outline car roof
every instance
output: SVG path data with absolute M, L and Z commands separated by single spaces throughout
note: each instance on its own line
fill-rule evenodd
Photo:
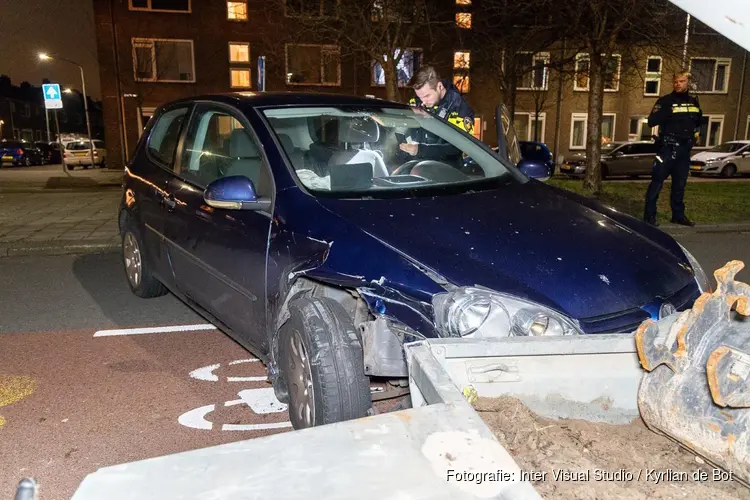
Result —
M 364 106 L 383 105 L 394 107 L 409 108 L 406 104 L 370 97 L 355 96 L 346 94 L 299 92 L 286 92 L 282 91 L 270 92 L 249 92 L 240 92 L 205 94 L 178 99 L 164 103 L 165 106 L 200 101 L 214 101 L 236 106 L 242 105 L 252 107 L 265 107 L 307 105 L 360 105 Z

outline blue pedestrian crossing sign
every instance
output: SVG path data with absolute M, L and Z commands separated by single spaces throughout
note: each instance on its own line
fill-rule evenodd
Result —
M 61 93 L 59 84 L 43 84 L 42 87 L 46 109 L 62 109 L 63 105 Z

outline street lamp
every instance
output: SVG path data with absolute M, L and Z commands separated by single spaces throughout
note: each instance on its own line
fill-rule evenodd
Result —
M 88 106 L 84 72 L 83 67 L 79 64 L 70 60 L 58 57 L 53 57 L 45 53 L 39 53 L 38 56 L 39 60 L 44 61 L 53 60 L 57 60 L 69 63 L 78 66 L 80 70 L 82 83 L 82 88 L 86 121 L 91 165 L 93 169 L 94 166 L 93 142 L 92 141 L 90 123 Z

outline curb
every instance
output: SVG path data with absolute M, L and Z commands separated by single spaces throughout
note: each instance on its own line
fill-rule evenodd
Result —
M 694 227 L 688 227 L 671 224 L 666 224 L 659 227 L 662 231 L 674 236 L 680 236 L 698 234 L 735 233 L 743 233 L 750 232 L 750 223 L 735 223 L 731 224 L 715 224 L 697 225 Z
M 40 242 L 37 244 L 21 243 L 17 244 L 0 244 L 0 257 L 37 256 L 76 255 L 94 253 L 107 253 L 119 250 L 120 246 L 119 242 L 105 241 L 107 242 L 77 243 L 66 243 Z

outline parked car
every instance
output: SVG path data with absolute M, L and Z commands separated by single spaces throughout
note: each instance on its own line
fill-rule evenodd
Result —
M 720 175 L 727 178 L 735 176 L 737 174 L 746 174 L 750 173 L 750 140 L 742 141 L 730 141 L 715 147 L 707 151 L 700 152 L 692 156 L 691 161 L 691 174 L 698 176 L 711 176 Z
M 26 166 L 39 165 L 43 164 L 44 157 L 42 153 L 33 143 L 29 143 L 24 141 L 9 140 L 3 140 L 0 144 L 0 155 L 3 165 L 10 164 L 13 166 Z
M 90 147 L 88 140 L 78 140 L 66 142 L 63 154 L 63 161 L 66 167 L 74 168 L 79 165 L 85 168 L 92 166 Z M 106 150 L 103 142 L 95 139 L 93 142 L 93 165 L 104 167 L 106 164 Z
M 602 146 L 601 167 L 602 178 L 625 176 L 636 178 L 642 175 L 650 176 L 653 168 L 653 163 L 658 150 L 656 144 L 652 141 L 633 141 L 629 142 L 611 142 Z M 560 168 L 561 173 L 576 176 L 584 175 L 586 171 L 586 153 L 575 153 L 564 160 L 563 164 Z
M 180 99 L 161 106 L 147 125 L 125 172 L 119 216 L 123 266 L 131 291 L 139 297 L 157 297 L 171 291 L 266 363 L 277 399 L 287 404 L 294 429 L 361 417 L 371 410 L 370 383 L 385 380 L 402 387 L 408 374 L 402 346 L 405 341 L 438 337 L 546 336 L 633 332 L 643 321 L 689 308 L 710 282 L 694 257 L 670 236 L 649 225 L 585 197 L 530 179 L 476 138 L 441 119 L 400 103 L 338 95 L 289 93 L 211 95 Z M 431 159 L 401 158 L 396 135 L 418 127 L 443 139 L 459 153 Z M 472 157 L 475 168 L 465 171 L 460 157 Z
M 51 164 L 60 163 L 62 159 L 61 148 L 59 144 L 55 142 L 50 143 L 42 141 L 38 141 L 33 144 L 38 149 L 39 149 L 43 156 L 43 163 L 47 164 Z
M 536 178 L 543 181 L 547 180 L 554 175 L 555 169 L 555 161 L 551 152 L 544 143 L 531 141 L 520 141 L 519 144 L 522 158 L 517 167 L 527 176 Z

